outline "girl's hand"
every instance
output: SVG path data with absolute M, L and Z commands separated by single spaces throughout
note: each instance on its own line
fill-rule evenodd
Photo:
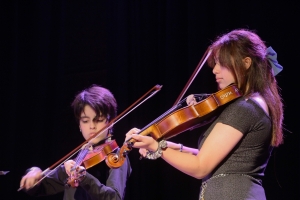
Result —
M 142 157 L 146 157 L 146 156 L 149 151 L 148 150 L 144 148 L 141 148 L 140 147 L 139 152 Z
M 195 105 L 197 103 L 195 98 L 193 94 L 192 94 L 188 96 L 186 100 L 186 102 L 188 106 L 193 105 Z
M 133 147 L 136 148 L 143 148 L 150 151 L 156 151 L 158 147 L 158 142 L 152 138 L 153 137 L 147 136 L 137 135 L 137 134 L 140 130 L 136 128 L 132 128 L 126 135 L 126 137 L 125 141 L 129 140 L 130 139 L 134 139 L 135 141 Z

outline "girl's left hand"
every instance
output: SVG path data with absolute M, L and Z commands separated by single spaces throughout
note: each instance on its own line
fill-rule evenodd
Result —
M 153 137 L 147 136 L 137 135 L 137 134 L 140 130 L 136 128 L 132 128 L 126 135 L 126 137 L 125 141 L 126 141 L 132 138 L 136 140 L 136 141 L 133 146 L 135 148 L 142 148 L 146 149 L 150 151 L 156 151 L 158 147 L 158 142 L 152 138 Z

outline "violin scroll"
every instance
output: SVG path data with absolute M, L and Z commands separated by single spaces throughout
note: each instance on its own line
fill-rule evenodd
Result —
M 90 152 L 85 156 L 82 162 L 85 168 L 87 169 L 96 165 L 106 159 L 108 155 L 109 155 L 118 148 L 118 146 L 115 140 L 111 140 L 111 141 L 105 143 L 101 145 L 97 146 Z
M 126 143 L 128 144 L 124 144 L 117 153 L 112 153 L 107 156 L 105 161 L 106 161 L 107 166 L 113 169 L 120 168 L 118 167 L 122 166 L 126 159 L 127 154 L 132 150 L 132 147 L 133 143 Z

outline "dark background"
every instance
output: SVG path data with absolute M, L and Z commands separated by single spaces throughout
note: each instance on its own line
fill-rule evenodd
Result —
M 119 114 L 157 84 L 163 85 L 162 90 L 115 125 L 115 138 L 120 145 L 124 141 L 126 132 L 133 127 L 142 128 L 162 114 L 172 106 L 194 70 L 207 47 L 216 36 L 236 28 L 248 28 L 256 31 L 266 43 L 274 48 L 278 55 L 278 61 L 285 69 L 276 77 L 281 88 L 285 109 L 285 143 L 274 150 L 267 169 L 264 185 L 269 200 L 286 199 L 299 199 L 299 135 L 296 126 L 299 109 L 298 103 L 299 69 L 299 7 L 296 2 L 260 0 L 242 1 L 235 0 L 227 1 L 216 0 L 204 1 L 155 0 L 143 1 L 100 0 L 62 1 L 38 0 L 40 1 L 0 1 L 1 23 L 1 42 L 0 46 L 1 76 L 1 125 L 0 147 L 1 153 L 0 170 L 10 171 L 6 176 L 0 176 L 0 199 L 37 199 L 22 192 L 17 192 L 20 180 L 26 169 L 32 166 L 38 166 L 45 170 L 84 141 L 74 119 L 70 104 L 77 92 L 93 84 L 101 85 L 110 89 L 117 99 Z M 181 199 L 192 200 L 197 199 L 201 182 L 178 171 L 159 159 L 155 161 L 139 160 L 138 150 L 134 149 L 129 155 L 132 164 L 133 172 L 128 183 L 126 199 L 146 200 L 151 199 Z M 193 93 L 212 93 L 216 91 L 216 85 L 210 67 L 204 66 L 185 95 Z M 170 140 L 196 148 L 199 135 L 204 127 L 181 134 Z M 39 199 L 61 199 L 61 194 L 51 197 L 44 197 Z

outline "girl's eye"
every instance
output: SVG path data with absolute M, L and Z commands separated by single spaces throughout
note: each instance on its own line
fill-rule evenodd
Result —
M 87 123 L 89 121 L 86 120 L 82 120 L 82 123 Z

